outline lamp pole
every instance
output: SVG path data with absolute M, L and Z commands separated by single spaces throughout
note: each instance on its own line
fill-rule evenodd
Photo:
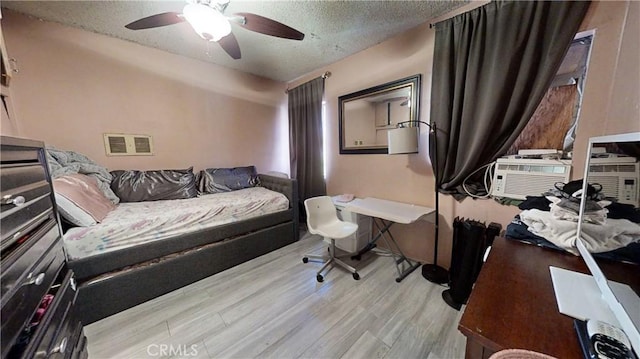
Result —
M 449 279 L 449 275 L 448 271 L 437 264 L 438 256 L 439 232 L 439 198 L 438 191 L 439 187 L 438 172 L 438 165 L 437 128 L 435 122 L 429 123 L 422 121 L 411 120 L 402 122 L 396 124 L 398 128 L 403 128 L 405 124 L 416 124 L 417 127 L 421 123 L 427 125 L 434 135 L 433 140 L 433 163 L 435 204 L 434 239 L 434 255 L 432 264 L 424 264 L 422 267 L 422 274 L 424 278 L 434 283 L 441 284 L 447 283 Z M 417 139 L 413 149 L 409 149 L 404 146 L 399 150 L 394 148 L 394 152 L 389 152 L 390 154 L 401 153 L 418 153 Z M 391 145 L 392 136 L 389 134 L 389 144 Z M 396 140 L 400 142 L 408 140 L 404 138 Z M 417 132 L 415 135 L 418 136 Z
M 437 264 L 439 236 L 439 199 L 438 188 L 439 190 L 438 181 L 438 159 L 436 123 L 432 122 L 431 124 L 426 123 L 430 128 L 434 136 L 434 144 L 433 148 L 434 150 L 433 171 L 434 175 L 435 211 L 434 234 L 435 235 L 434 254 L 433 264 L 425 264 L 422 268 L 422 273 L 423 277 L 431 282 L 439 284 L 443 284 L 448 282 L 449 276 L 448 271 Z

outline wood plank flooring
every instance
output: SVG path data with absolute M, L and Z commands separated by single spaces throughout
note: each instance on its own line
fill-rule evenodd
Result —
M 320 263 L 301 263 L 305 253 L 321 253 L 327 249 L 320 237 L 306 234 L 300 241 L 85 327 L 90 358 L 134 358 L 157 357 L 228 358 L 464 358 L 465 337 L 456 329 L 461 313 L 447 306 L 441 298 L 443 287 L 426 281 L 417 269 L 400 283 L 395 282 L 396 273 L 392 258 L 368 253 L 359 261 L 347 261 L 357 267 L 362 279 L 355 281 L 349 273 L 337 267 L 328 272 L 323 283 L 316 282 L 316 271 L 321 267 Z

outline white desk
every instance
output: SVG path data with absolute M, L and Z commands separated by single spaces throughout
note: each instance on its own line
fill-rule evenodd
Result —
M 350 211 L 374 217 L 383 219 L 397 223 L 408 224 L 412 223 L 431 213 L 436 211 L 432 208 L 386 200 L 369 197 L 363 199 L 357 198 L 352 201 L 345 204 L 345 208 Z
M 345 203 L 345 209 L 352 212 L 369 216 L 373 218 L 373 222 L 376 226 L 378 230 L 378 234 L 373 238 L 369 245 L 359 252 L 358 256 L 366 252 L 375 247 L 375 243 L 381 238 L 383 239 L 391 251 L 395 262 L 398 275 L 395 282 L 399 282 L 414 270 L 420 266 L 420 263 L 409 260 L 403 253 L 390 232 L 390 228 L 394 223 L 409 224 L 414 222 L 430 214 L 435 212 L 435 209 L 421 206 L 368 197 L 363 199 L 355 199 L 351 202 Z M 395 247 L 396 254 L 391 244 Z

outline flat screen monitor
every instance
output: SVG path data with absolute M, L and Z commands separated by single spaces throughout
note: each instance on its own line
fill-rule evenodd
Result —
M 609 323 L 619 326 L 628 336 L 636 353 L 640 353 L 640 297 L 628 286 L 624 286 L 608 280 L 587 248 L 589 244 L 587 238 L 594 240 L 593 233 L 586 234 L 585 223 L 587 196 L 583 195 L 601 187 L 605 197 L 611 198 L 621 204 L 632 205 L 638 210 L 640 197 L 640 187 L 638 175 L 638 170 L 640 155 L 640 132 L 590 138 L 585 163 L 585 171 L 583 183 L 576 246 L 593 276 L 603 299 L 613 314 L 618 323 Z M 630 275 L 640 275 L 640 265 L 638 270 Z M 640 238 L 631 239 L 637 242 Z

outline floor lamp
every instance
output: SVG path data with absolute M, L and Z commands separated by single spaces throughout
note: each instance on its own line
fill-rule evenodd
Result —
M 422 121 L 405 121 L 397 124 L 397 128 L 388 131 L 388 154 L 399 154 L 418 153 L 418 144 L 419 130 L 418 126 L 405 127 L 406 124 L 416 124 L 421 123 L 428 126 L 433 134 L 434 144 L 433 148 L 435 152 L 434 157 L 433 170 L 435 179 L 434 181 L 435 185 L 434 189 L 435 197 L 435 218 L 434 229 L 435 235 L 433 264 L 425 264 L 422 268 L 422 274 L 424 278 L 434 283 L 441 284 L 447 283 L 449 278 L 448 271 L 437 264 L 439 233 L 439 206 L 438 183 L 437 143 L 436 128 L 435 122 L 430 124 Z

